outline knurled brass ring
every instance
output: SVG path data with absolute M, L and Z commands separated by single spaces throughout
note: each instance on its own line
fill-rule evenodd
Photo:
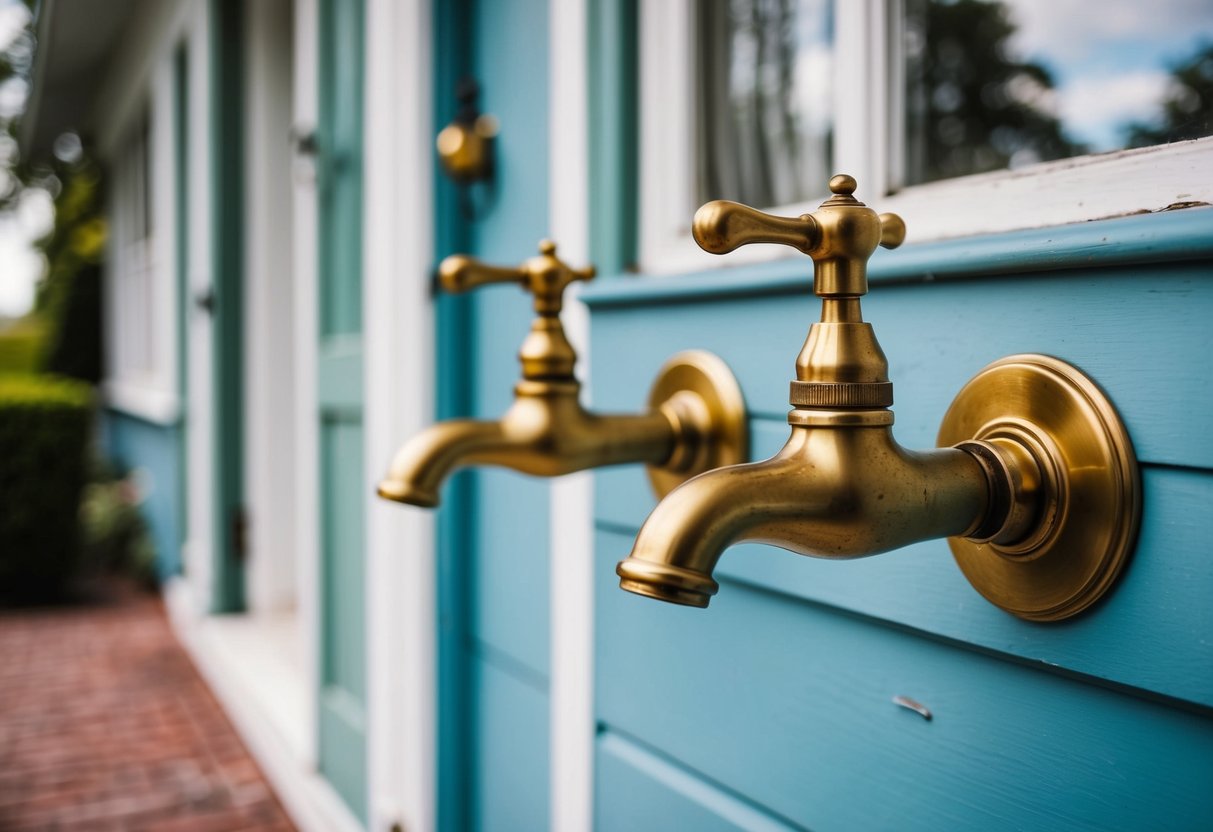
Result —
M 806 382 L 794 380 L 790 382 L 789 404 L 795 407 L 862 407 L 869 408 L 888 407 L 893 404 L 893 386 L 891 382 Z

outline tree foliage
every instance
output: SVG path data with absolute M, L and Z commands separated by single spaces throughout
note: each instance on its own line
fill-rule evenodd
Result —
M 32 26 L 34 0 L 23 0 L 27 25 L 6 43 L 0 43 L 0 99 L 7 101 L 16 98 L 28 88 L 28 80 L 32 66 L 35 44 Z M 23 185 L 36 174 L 21 156 L 16 135 L 16 128 L 19 121 L 20 107 L 13 110 L 0 108 L 0 210 L 11 208 L 20 194 Z
M 1012 53 L 1010 42 L 1017 29 L 1006 4 L 997 0 L 926 0 L 908 20 L 910 40 L 909 105 L 911 114 L 912 176 L 916 181 L 928 181 L 999 169 L 1025 163 L 1061 158 L 1086 152 L 1086 147 L 1068 139 L 1051 106 L 1055 83 L 1048 69 L 1039 63 L 1019 60 Z
M 1159 117 L 1152 121 L 1136 121 L 1124 127 L 1127 147 L 1140 147 L 1199 138 L 1213 134 L 1213 42 L 1202 45 L 1189 57 L 1172 65 L 1169 88 L 1161 104 Z

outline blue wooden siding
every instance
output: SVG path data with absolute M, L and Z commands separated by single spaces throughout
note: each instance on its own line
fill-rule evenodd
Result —
M 479 468 L 462 473 L 444 488 L 440 545 L 440 829 L 543 829 L 548 827 L 549 668 L 548 483 L 501 469 Z M 513 264 L 535 255 L 538 241 L 547 235 L 548 148 L 547 3 L 541 0 L 518 3 L 440 4 L 437 20 L 437 115 L 441 124 L 453 116 L 456 82 L 469 75 L 481 85 L 480 110 L 499 119 L 496 178 L 493 187 L 476 186 L 472 195 L 474 218 L 461 211 L 456 194 L 444 183 L 438 189 L 437 249 L 440 256 L 461 250 L 491 263 Z M 494 420 L 509 407 L 520 371 L 517 354 L 532 317 L 530 297 L 514 285 L 481 288 L 466 298 L 445 298 L 439 305 L 440 405 L 444 417 L 461 415 Z
M 162 580 L 181 573 L 181 531 L 184 520 L 184 511 L 179 484 L 184 474 L 182 467 L 182 432 L 179 426 L 155 424 L 121 411 L 108 409 L 102 412 L 100 431 L 104 454 L 125 471 L 138 471 L 138 480 L 143 489 L 141 511 L 147 523 L 156 554 L 156 573 Z
M 1206 429 L 1213 389 L 1201 381 L 1213 342 L 1213 209 L 1194 210 L 917 247 L 884 254 L 875 261 L 865 310 L 888 356 L 896 393 L 894 434 L 906 447 L 932 447 L 941 416 L 963 383 L 989 361 L 1014 352 L 1044 352 L 1074 362 L 1097 381 L 1121 410 L 1142 463 L 1145 505 L 1138 551 L 1112 594 L 1078 619 L 1053 626 L 1022 622 L 989 605 L 965 581 L 942 540 L 863 560 L 830 563 L 759 545 L 735 546 L 719 563 L 720 593 L 707 611 L 680 608 L 621 593 L 613 572 L 653 503 L 641 470 L 626 467 L 598 473 L 596 493 L 596 712 L 600 727 L 595 815 L 601 828 L 628 828 L 626 818 L 715 818 L 696 828 L 729 828 L 729 811 L 750 811 L 779 828 L 846 829 L 1207 828 L 1213 812 L 1213 494 L 1213 438 Z M 642 405 L 645 383 L 669 353 L 692 346 L 714 350 L 737 372 L 751 410 L 755 459 L 769 456 L 786 440 L 787 384 L 808 325 L 818 317 L 807 257 L 778 263 L 668 279 L 619 279 L 591 291 L 595 404 L 624 411 Z M 924 702 L 935 715 L 929 722 L 891 702 L 899 694 Z

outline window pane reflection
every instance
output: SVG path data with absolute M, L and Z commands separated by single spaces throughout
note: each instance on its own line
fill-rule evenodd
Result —
M 828 0 L 712 0 L 697 4 L 697 134 L 699 142 L 696 173 L 698 201 L 723 198 L 769 207 L 803 201 L 819 195 L 829 174 L 833 127 L 831 104 L 833 80 L 833 4 Z
M 906 0 L 906 184 L 910 184 L 1024 165 L 1035 162 L 1213 135 L 1213 5 L 1206 0 L 1106 0 L 1097 4 L 1064 0 Z

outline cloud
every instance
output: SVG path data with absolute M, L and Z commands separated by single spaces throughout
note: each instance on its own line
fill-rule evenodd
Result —
M 1107 150 L 1123 146 L 1118 128 L 1127 122 L 1135 120 L 1148 120 L 1155 115 L 1168 87 L 1169 74 L 1162 70 L 1129 73 L 1112 76 L 1087 76 L 1075 78 L 1058 91 L 1059 114 L 1071 136 L 1092 144 L 1094 150 Z
M 25 6 L 13 0 L 0 0 L 0 51 L 6 50 L 13 41 L 29 22 L 29 12 Z
M 1016 47 L 1031 56 L 1048 56 L 1054 63 L 1074 65 L 1101 58 L 1098 53 L 1114 44 L 1133 44 L 1152 53 L 1172 54 L 1185 51 L 1200 34 L 1213 39 L 1213 5 L 1207 0 L 1155 0 L 1149 4 L 1136 0 L 1103 0 L 1097 4 L 1084 0 L 1010 0 L 1011 15 L 1020 28 L 1014 40 Z

